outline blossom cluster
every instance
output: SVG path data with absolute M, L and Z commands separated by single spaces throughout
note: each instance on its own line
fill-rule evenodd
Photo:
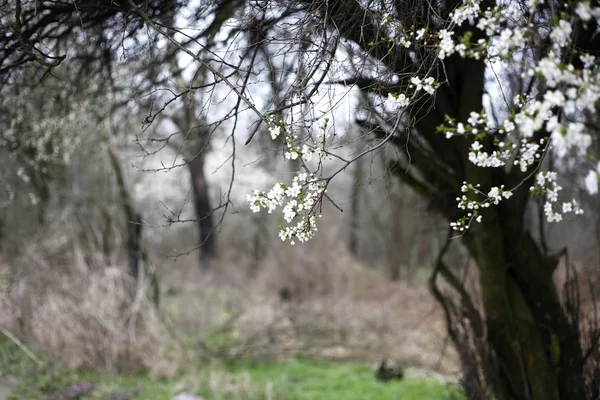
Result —
M 299 145 L 294 144 L 298 136 L 287 135 L 286 139 L 286 143 L 287 149 L 284 155 L 285 159 L 290 160 L 294 160 L 301 159 L 306 162 L 309 162 L 312 158 L 313 154 L 321 155 L 322 152 L 320 148 L 316 147 L 312 147 L 305 144 Z
M 281 207 L 286 226 L 280 225 L 279 237 L 284 241 L 289 240 L 292 245 L 297 241 L 304 242 L 312 238 L 317 231 L 316 220 L 322 216 L 317 213 L 322 197 L 325 192 L 325 184 L 317 178 L 314 173 L 302 173 L 298 172 L 290 184 L 280 183 L 275 184 L 270 191 L 266 192 L 255 190 L 246 197 L 252 211 L 256 213 L 265 208 L 269 214 Z M 269 124 L 268 130 L 272 139 L 276 140 L 281 134 L 285 134 L 285 142 L 286 146 L 285 159 L 290 160 L 300 159 L 304 162 L 309 162 L 314 154 L 320 157 L 323 153 L 321 148 L 295 144 L 298 136 L 287 132 L 281 123 L 275 124 L 268 115 L 267 120 Z M 321 141 L 325 144 L 325 138 Z
M 563 189 L 557 182 L 557 174 L 553 171 L 541 171 L 536 177 L 536 184 L 530 188 L 531 193 L 545 195 L 546 199 L 544 206 L 544 212 L 548 221 L 551 222 L 560 222 L 563 218 L 563 214 L 571 213 L 571 212 L 577 215 L 583 214 L 583 210 L 579 206 L 576 200 L 572 200 L 568 202 L 563 202 L 561 211 L 558 210 L 558 192 Z
M 574 15 L 561 14 L 551 22 L 550 32 L 542 31 L 527 20 L 512 4 L 500 4 L 496 7 L 482 10 L 480 0 L 466 0 L 450 14 L 451 23 L 448 29 L 439 31 L 438 58 L 443 59 L 454 53 L 494 63 L 499 60 L 521 60 L 527 66 L 522 78 L 538 78 L 544 85 L 535 96 L 517 96 L 509 106 L 509 118 L 497 126 L 487 122 L 483 112 L 478 120 L 471 113 L 468 123 L 450 121 L 439 129 L 449 138 L 459 135 L 473 135 L 475 139 L 469 150 L 469 161 L 480 167 L 508 168 L 509 161 L 523 173 L 531 171 L 536 177 L 531 192 L 545 197 L 544 211 L 548 222 L 560 221 L 565 213 L 579 214 L 583 212 L 575 200 L 565 201 L 559 207 L 559 192 L 562 188 L 557 181 L 555 172 L 541 170 L 540 163 L 548 151 L 552 150 L 552 156 L 560 158 L 574 156 L 580 159 L 587 157 L 592 140 L 583 123 L 579 121 L 583 112 L 594 112 L 600 99 L 600 71 L 597 58 L 580 50 L 572 56 L 573 24 L 579 21 L 585 23 L 593 19 L 600 22 L 600 7 L 593 6 L 587 1 L 577 3 Z M 466 195 L 458 199 L 459 208 L 471 210 L 489 203 L 497 204 L 502 198 L 500 189 L 492 187 L 483 201 L 470 200 Z M 545 36 L 551 44 L 550 50 L 538 60 L 533 61 L 527 54 L 533 38 Z M 468 22 L 484 32 L 488 36 L 472 44 L 470 32 L 457 37 L 451 28 Z M 592 195 L 598 191 L 599 167 L 590 171 L 584 181 L 585 186 Z M 452 223 L 453 228 L 460 230 L 467 229 L 475 213 L 469 212 L 465 217 Z M 531 0 L 529 6 L 531 11 L 535 13 L 540 2 Z M 493 145 L 483 139 L 489 135 L 493 136 Z M 467 184 L 462 187 L 472 188 L 477 186 Z M 484 194 L 478 190 L 479 197 Z
M 467 214 L 456 221 L 449 223 L 454 230 L 462 232 L 468 229 L 473 221 L 480 223 L 482 222 L 482 216 L 479 212 L 483 209 L 487 208 L 493 205 L 497 205 L 503 200 L 509 199 L 514 194 L 509 190 L 505 190 L 504 184 L 499 187 L 494 186 L 486 193 L 481 190 L 481 184 L 474 185 L 464 182 L 461 188 L 462 196 L 456 198 L 458 204 L 458 208 L 467 211 Z
M 420 91 L 423 91 L 430 95 L 434 94 L 436 89 L 439 85 L 432 76 L 422 78 L 415 76 L 410 79 L 409 88 L 414 90 L 413 97 L 404 93 L 397 94 L 395 93 L 389 93 L 385 102 L 392 110 L 396 111 L 408 107 L 413 99 L 418 95 Z
M 600 59 L 574 47 L 575 24 L 586 24 L 593 20 L 600 23 L 600 8 L 589 1 L 572 2 L 573 12 L 550 15 L 539 7 L 544 0 L 527 0 L 527 6 L 530 12 L 527 16 L 516 2 L 499 2 L 495 7 L 485 7 L 481 0 L 465 0 L 450 13 L 448 23 L 438 29 L 430 27 L 409 29 L 390 14 L 380 14 L 382 36 L 390 48 L 398 46 L 408 49 L 408 53 L 420 46 L 425 49 L 433 49 L 439 61 L 454 55 L 483 61 L 492 66 L 512 62 L 522 66 L 522 80 L 535 80 L 541 83 L 531 94 L 517 95 L 512 99 L 504 97 L 506 115 L 494 120 L 488 118 L 485 111 L 473 110 L 465 122 L 448 118 L 438 130 L 450 140 L 460 136 L 468 145 L 468 161 L 479 168 L 502 168 L 508 171 L 513 170 L 533 179 L 531 193 L 544 197 L 544 212 L 549 222 L 560 221 L 568 213 L 579 214 L 583 212 L 574 199 L 560 199 L 561 188 L 555 171 L 546 171 L 542 162 L 545 157 L 563 158 L 568 157 L 587 158 L 592 139 L 581 119 L 586 113 L 595 112 L 600 100 Z M 290 186 L 278 184 L 268 193 L 254 191 L 247 199 L 255 212 L 264 207 L 270 212 L 281 206 L 288 226 L 281 229 L 280 236 L 283 240 L 308 240 L 316 230 L 315 204 L 323 197 L 325 188 L 314 175 L 298 174 Z M 450 224 L 455 230 L 463 232 L 474 222 L 482 222 L 481 210 L 509 200 L 517 187 L 491 186 L 485 182 L 464 182 L 456 206 L 466 214 Z M 433 95 L 440 84 L 428 73 L 402 78 L 402 93 L 388 93 L 383 107 L 395 111 L 407 109 L 420 94 Z M 303 167 L 315 155 L 320 158 L 326 154 L 325 148 L 302 143 L 294 134 L 287 132 L 283 124 L 276 124 L 268 118 L 270 135 L 273 140 L 285 134 L 285 159 L 303 161 Z M 591 169 L 583 182 L 589 193 L 597 194 L 600 171 L 600 162 L 596 168 Z M 537 43 L 551 43 L 544 52 L 531 51 Z M 472 25 L 473 30 L 465 29 L 466 24 Z
M 502 3 L 493 8 L 481 9 L 481 0 L 466 0 L 450 14 L 450 24 L 437 33 L 437 58 L 442 60 L 453 54 L 492 62 L 512 59 L 527 60 L 526 54 L 533 38 L 545 35 L 551 44 L 551 50 L 537 61 L 531 63 L 522 77 L 537 78 L 546 86 L 535 97 L 516 96 L 511 105 L 509 118 L 496 126 L 487 119 L 484 112 L 472 112 L 466 123 L 449 119 L 440 129 L 448 139 L 460 135 L 471 135 L 475 138 L 469 149 L 468 157 L 470 162 L 479 167 L 493 168 L 508 167 L 510 162 L 523 173 L 533 170 L 536 175 L 536 186 L 532 187 L 531 193 L 546 196 L 544 211 L 549 222 L 560 221 L 563 214 L 571 212 L 579 215 L 583 212 L 575 200 L 562 203 L 562 208 L 558 207 L 558 192 L 563 188 L 556 182 L 556 172 L 539 170 L 541 160 L 550 149 L 557 158 L 570 156 L 585 157 L 592 140 L 583 123 L 577 121 L 577 116 L 586 111 L 594 112 L 600 99 L 600 70 L 596 56 L 580 51 L 573 57 L 564 57 L 570 50 L 573 33 L 573 23 L 579 21 L 586 23 L 593 19 L 600 23 L 600 7 L 592 6 L 589 1 L 576 2 L 574 15 L 562 14 L 551 22 L 551 30 L 545 33 L 524 18 L 521 10 L 511 4 Z M 487 194 L 480 190 L 480 185 L 464 184 L 462 189 L 465 194 L 457 199 L 459 208 L 469 211 L 466 216 L 451 224 L 456 230 L 466 230 L 472 220 L 480 221 L 479 208 L 498 204 L 501 200 L 510 198 L 511 191 L 496 187 L 490 188 Z M 585 188 L 592 194 L 598 193 L 600 162 L 597 168 L 590 170 L 584 181 Z M 487 34 L 473 43 L 471 31 L 457 36 L 452 28 L 468 23 Z M 406 95 L 389 94 L 386 103 L 394 108 L 406 108 L 410 101 Z M 404 34 L 414 40 L 429 41 L 433 35 L 422 29 L 415 34 Z M 541 0 L 529 0 L 528 5 L 534 14 L 537 10 Z M 419 90 L 420 79 L 414 76 L 410 82 Z M 583 69 L 565 61 L 574 59 L 580 61 Z M 388 16 L 385 22 L 392 27 L 394 21 Z M 436 87 L 431 87 L 426 93 L 433 94 Z M 486 140 L 491 134 L 494 141 Z
M 256 190 L 247 195 L 247 200 L 250 205 L 250 209 L 254 212 L 259 212 L 262 208 L 266 209 L 270 213 L 281 207 L 286 222 L 292 225 L 286 226 L 281 226 L 279 235 L 282 240 L 290 239 L 291 244 L 295 244 L 295 241 L 305 242 L 311 238 L 317 230 L 316 221 L 321 216 L 315 214 L 316 208 L 324 192 L 324 188 L 323 184 L 317 181 L 312 174 L 301 173 L 295 176 L 291 185 L 280 183 L 275 184 L 269 192 L 264 192 Z

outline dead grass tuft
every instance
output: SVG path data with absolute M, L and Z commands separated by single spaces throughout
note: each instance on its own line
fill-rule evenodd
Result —
M 7 285 L 0 292 L 0 322 L 4 328 L 33 344 L 53 360 L 59 360 L 70 368 L 117 368 L 123 371 L 166 369 L 165 360 L 161 353 L 167 334 L 157 312 L 145 294 L 146 283 L 137 284 L 120 267 L 101 265 L 100 258 L 95 259 L 85 255 L 77 239 L 66 229 L 40 236 L 26 246 L 25 250 L 4 269 Z

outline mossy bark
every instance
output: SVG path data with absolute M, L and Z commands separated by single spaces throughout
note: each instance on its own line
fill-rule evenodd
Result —
M 489 220 L 465 237 L 465 242 L 478 265 L 487 328 L 488 342 L 498 358 L 501 379 L 511 399 L 584 399 L 584 389 L 581 351 L 576 328 L 571 325 L 560 302 L 552 276 L 557 261 L 544 256 L 528 233 L 507 236 L 501 213 L 494 211 L 486 214 Z
M 442 116 L 448 115 L 465 124 L 470 112 L 481 110 L 485 67 L 481 62 L 450 57 L 446 64 L 448 83 L 438 91 L 434 110 L 423 114 L 416 126 L 450 170 L 452 178 L 499 187 L 516 188 L 512 198 L 482 211 L 483 220 L 481 224 L 473 223 L 469 231 L 463 235 L 463 240 L 478 266 L 487 330 L 487 341 L 497 358 L 502 388 L 492 388 L 496 398 L 546 400 L 569 400 L 584 399 L 582 356 L 577 327 L 572 326 L 561 303 L 553 277 L 558 260 L 546 255 L 524 227 L 524 215 L 529 196 L 527 177 L 518 171 L 477 167 L 468 160 L 468 138 L 455 138 L 444 145 L 438 144 L 434 127 L 442 123 Z M 453 201 L 460 193 L 442 192 L 443 202 L 430 198 L 433 204 L 452 221 L 459 215 Z M 480 140 L 485 150 L 491 150 L 491 136 Z M 437 180 L 442 178 L 435 171 L 430 175 Z M 420 169 L 426 173 L 428 167 L 425 163 Z M 444 183 L 440 180 L 434 184 L 441 188 Z

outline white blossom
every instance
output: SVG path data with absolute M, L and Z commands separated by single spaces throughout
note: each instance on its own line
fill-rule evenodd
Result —
M 544 101 L 551 106 L 561 106 L 563 105 L 565 101 L 565 97 L 562 92 L 558 90 L 553 90 L 555 91 L 549 91 L 545 93 L 544 97 Z
M 479 168 L 504 168 L 507 172 L 516 168 L 526 176 L 536 176 L 530 192 L 544 197 L 544 212 L 549 222 L 562 221 L 564 213 L 582 214 L 582 210 L 574 199 L 559 200 L 562 189 L 555 171 L 543 171 L 547 163 L 540 163 L 543 157 L 565 158 L 571 156 L 581 159 L 586 157 L 593 139 L 582 120 L 586 113 L 595 113 L 600 99 L 600 72 L 596 56 L 571 48 L 575 24 L 583 22 L 585 28 L 591 19 L 600 20 L 600 7 L 592 6 L 590 1 L 575 2 L 572 15 L 560 14 L 549 29 L 544 30 L 530 22 L 535 21 L 543 0 L 526 0 L 532 17 L 525 18 L 521 9 L 509 1 L 482 10 L 480 0 L 463 0 L 451 13 L 446 24 L 442 21 L 437 35 L 426 35 L 428 28 L 412 29 L 402 27 L 387 13 L 382 15 L 381 24 L 391 43 L 408 48 L 414 44 L 430 46 L 437 51 L 438 62 L 453 54 L 466 58 L 482 59 L 490 65 L 513 62 L 524 66 L 523 79 L 538 79 L 542 84 L 529 94 L 517 94 L 511 104 L 506 104 L 507 114 L 502 123 L 479 110 L 472 110 L 465 122 L 450 119 L 438 129 L 449 139 L 457 135 L 475 135 L 468 151 L 468 161 Z M 315 176 L 299 174 L 290 185 L 277 184 L 267 193 L 256 191 L 247 196 L 252 211 L 281 209 L 286 225 L 280 230 L 280 237 L 293 243 L 309 239 L 316 230 L 316 206 L 323 194 L 324 187 Z M 519 186 L 508 188 L 495 186 L 483 191 L 480 182 L 463 182 L 456 205 L 466 213 L 460 219 L 451 223 L 452 228 L 463 233 L 473 221 L 482 222 L 480 210 L 512 199 L 513 193 Z M 270 136 L 274 139 L 284 133 L 286 137 L 285 159 L 301 159 L 306 162 L 326 156 L 329 137 L 322 136 L 317 143 L 310 134 L 308 139 L 299 139 L 288 132 L 287 126 L 269 121 Z M 388 93 L 382 108 L 394 112 L 406 109 L 423 91 L 433 96 L 439 84 L 433 76 L 417 75 L 397 77 L 400 84 L 410 83 L 407 93 Z M 598 191 L 600 164 L 597 169 L 589 171 L 583 182 L 588 192 L 595 195 Z M 467 22 L 486 34 L 475 41 L 468 34 Z M 546 41 L 550 43 L 549 49 L 541 55 L 532 54 L 531 49 Z M 582 63 L 574 66 L 572 59 Z
M 590 3 L 586 1 L 580 1 L 575 9 L 576 14 L 584 21 L 589 21 L 592 17 L 592 10 L 590 6 Z
M 28 193 L 28 198 L 30 202 L 30 204 L 34 206 L 38 204 L 39 200 L 37 196 L 33 193 L 29 192 L 31 193 Z
M 548 223 L 549 222 L 560 222 L 562 219 L 562 215 L 554 210 L 553 205 L 551 202 L 546 202 L 544 205 L 544 212 L 547 218 Z
M 584 68 L 591 68 L 594 66 L 596 58 L 595 56 L 588 54 L 583 54 L 579 56 L 581 60 L 584 64 Z M 575 88 L 570 88 L 573 89 Z
M 314 152 L 314 150 L 310 147 L 305 144 L 302 147 L 301 156 L 303 160 L 307 162 L 311 160 Z
M 489 191 L 488 196 L 494 203 L 494 204 L 498 204 L 502 199 L 502 194 L 501 196 L 500 188 L 496 187 L 491 187 L 493 188 Z
M 410 103 L 410 99 L 404 94 L 395 95 L 391 93 L 389 93 L 385 103 L 395 110 L 407 107 Z
M 538 151 L 540 147 L 538 143 L 530 143 L 525 141 L 522 144 L 518 158 L 514 162 L 515 165 L 519 165 L 522 172 L 527 171 L 528 167 L 534 164 L 535 161 L 540 158 Z
M 438 58 L 443 59 L 447 56 L 453 54 L 455 46 L 452 38 L 453 32 L 442 29 L 439 33 L 439 38 L 440 38 Z
M 293 160 L 294 160 L 298 159 L 299 155 L 296 149 L 297 148 L 291 148 L 289 151 L 284 154 L 286 159 Z
M 400 40 L 400 45 L 406 48 L 409 48 L 411 46 L 412 42 L 406 37 L 402 37 Z
M 17 171 L 17 177 L 19 177 L 22 181 L 26 183 L 30 182 L 30 178 L 29 175 L 27 175 L 24 169 L 25 168 L 20 167 Z
M 462 5 L 458 7 L 452 12 L 450 16 L 452 21 L 459 26 L 468 19 L 472 20 L 477 15 L 480 10 L 479 1 L 477 0 L 465 0 Z
M 271 125 L 269 128 L 269 132 L 272 139 L 273 140 L 274 140 L 281 134 L 282 130 L 281 126 L 277 125 Z
M 570 41 L 570 37 L 572 32 L 572 28 L 569 22 L 564 20 L 560 20 L 557 26 L 555 26 L 550 34 L 550 38 L 552 39 L 555 46 L 560 47 L 565 47 Z
M 589 194 L 594 195 L 598 193 L 598 174 L 595 170 L 590 170 L 586 176 L 584 180 L 584 183 L 585 187 Z

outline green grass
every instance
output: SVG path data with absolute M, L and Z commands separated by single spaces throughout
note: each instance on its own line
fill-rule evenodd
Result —
M 127 399 L 168 400 L 181 391 L 188 391 L 201 395 L 207 400 L 250 400 L 267 398 L 281 400 L 392 400 L 427 400 L 464 399 L 457 388 L 426 379 L 413 379 L 384 383 L 375 380 L 372 366 L 353 362 L 329 362 L 300 358 L 293 358 L 283 362 L 262 362 L 246 360 L 218 361 L 202 366 L 190 366 L 169 380 L 154 380 L 145 373 L 132 376 L 121 375 L 114 371 L 96 372 L 92 371 L 70 372 L 56 365 L 37 366 L 13 343 L 0 339 L 0 370 L 3 375 L 15 375 L 19 382 L 14 394 L 14 399 L 44 399 L 61 388 L 83 380 L 94 383 L 94 391 L 84 399 L 109 399 L 111 394 L 128 395 Z
M 260 364 L 256 363 L 238 362 L 232 367 L 232 371 L 247 371 L 255 385 L 266 387 L 270 381 L 277 398 L 289 400 L 318 400 L 325 399 L 364 400 L 368 399 L 387 400 L 410 400 L 414 399 L 427 400 L 462 399 L 457 389 L 432 380 L 418 379 L 395 381 L 384 383 L 377 381 L 374 377 L 373 367 L 362 363 L 346 362 L 328 362 L 297 358 L 281 363 Z

